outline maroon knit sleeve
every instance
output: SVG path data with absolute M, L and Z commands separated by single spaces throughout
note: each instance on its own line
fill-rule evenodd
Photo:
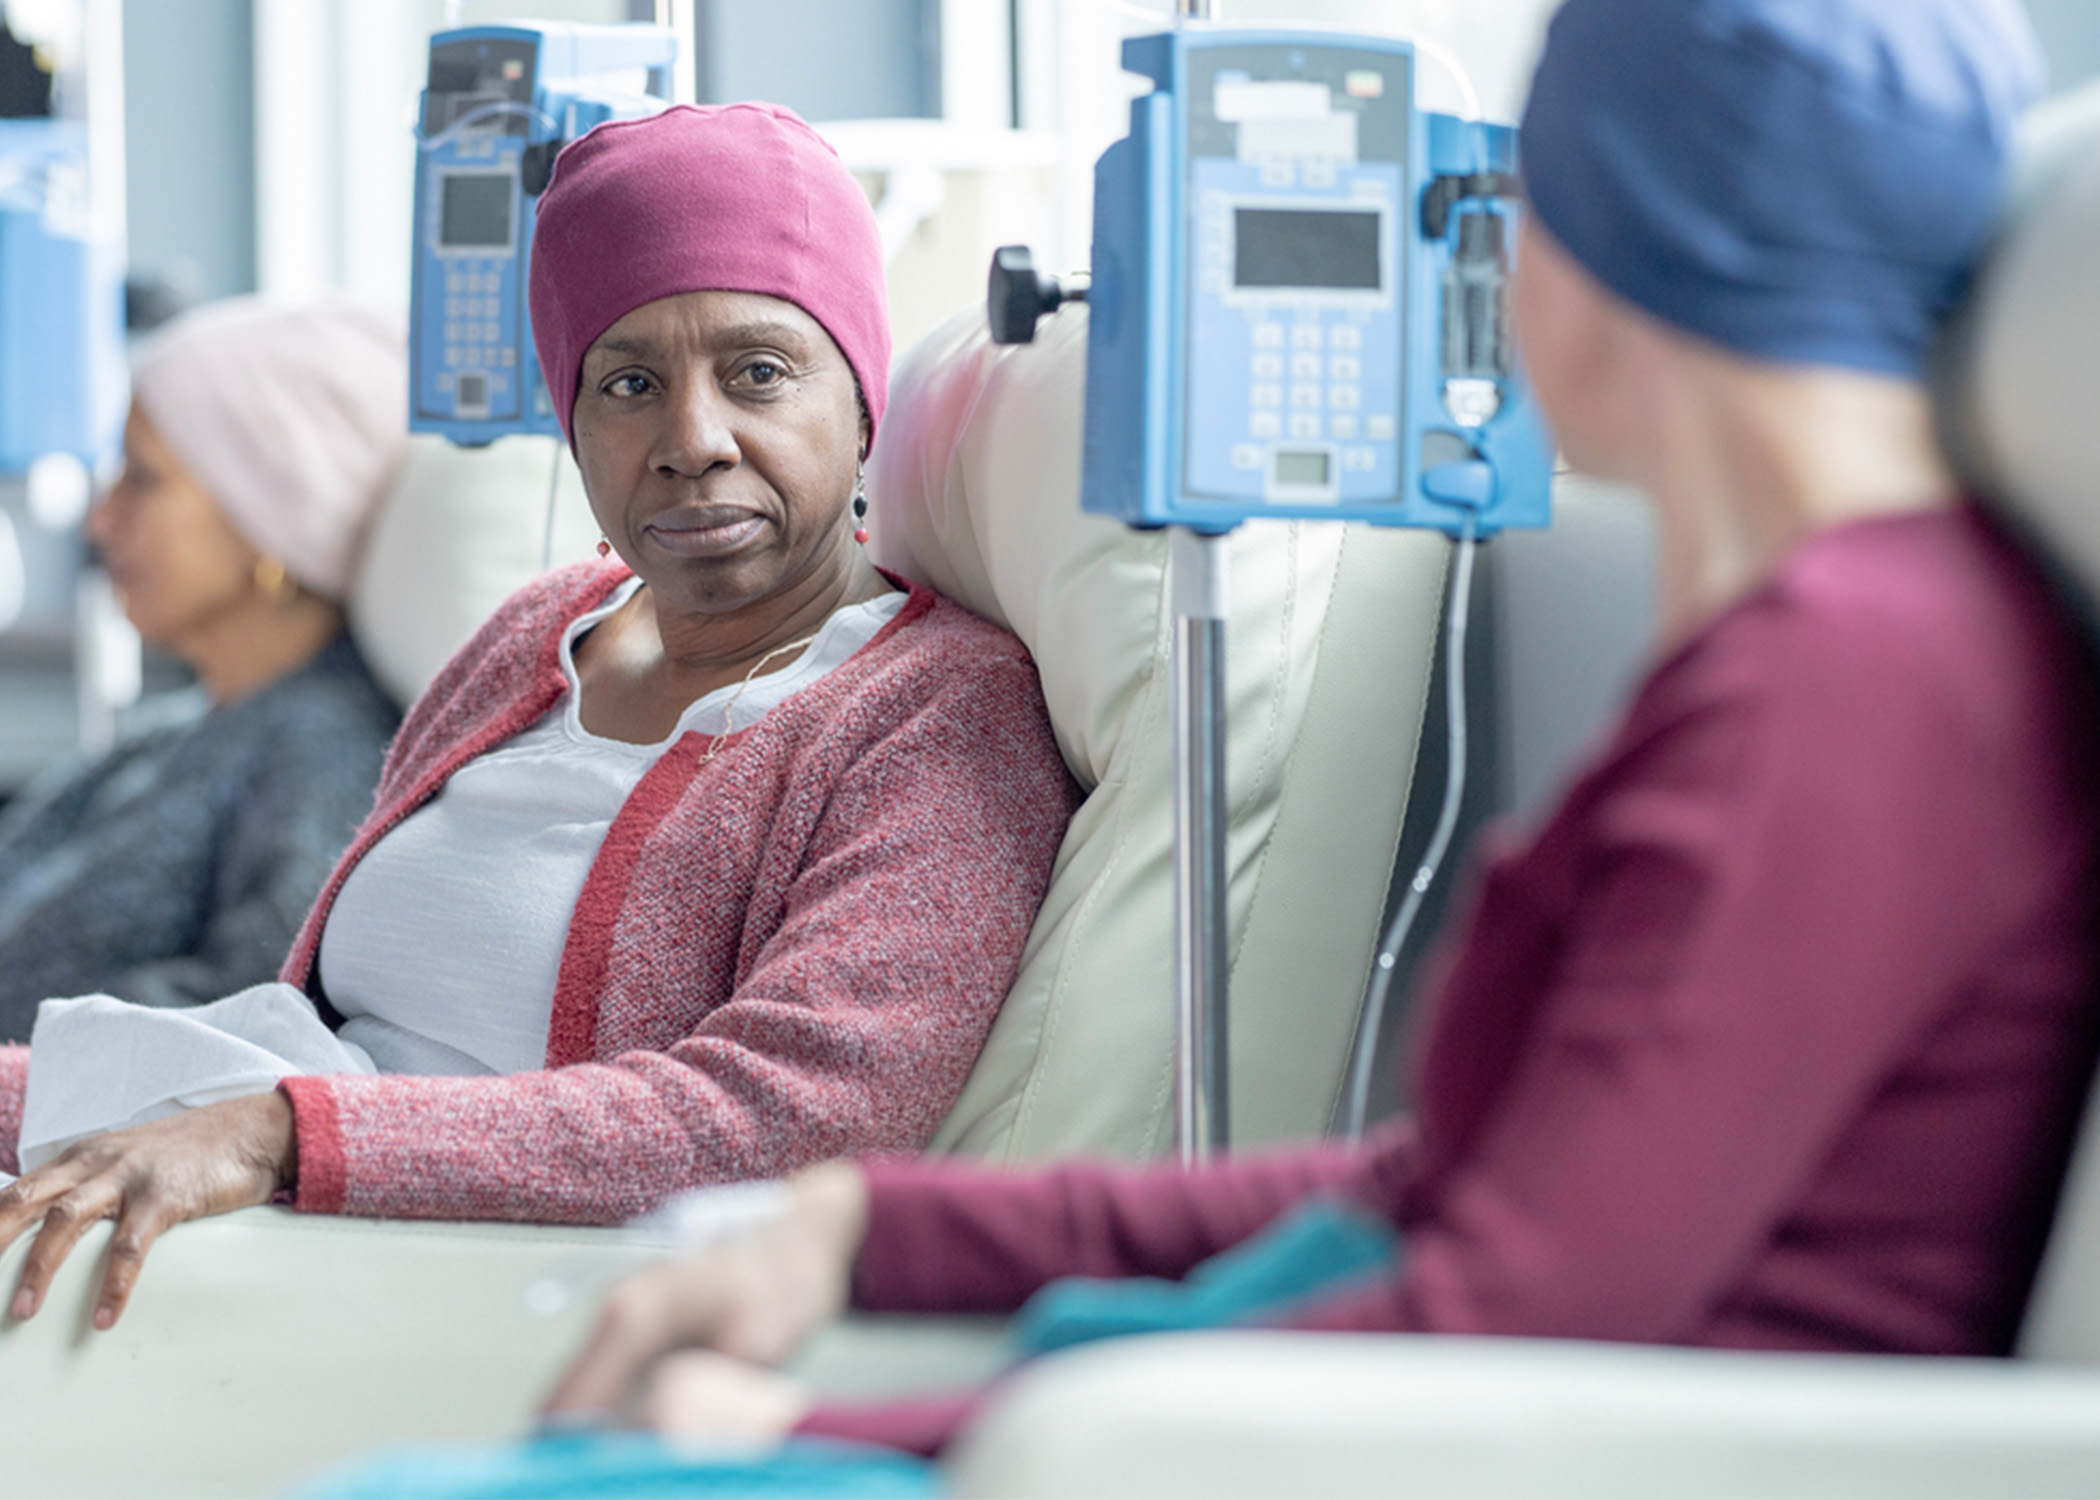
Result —
M 929 1163 L 872 1166 L 870 1226 L 853 1293 L 870 1310 L 1003 1311 L 1056 1275 L 1177 1275 L 1316 1190 L 1341 1187 L 1386 1210 L 1404 1232 L 1400 1272 L 1300 1309 L 1295 1326 L 1978 1353 L 2005 1346 L 2090 1061 L 2095 802 L 2092 685 L 2056 627 L 2034 624 L 2033 584 L 1976 587 L 1975 569 L 1898 556 L 1899 577 L 1863 595 L 1853 580 L 1907 540 L 1884 530 L 1841 552 L 1810 599 L 1780 589 L 1747 603 L 1650 679 L 1611 748 L 1529 846 L 1489 870 L 1436 1001 L 1417 1094 L 1419 1144 L 1389 1143 L 1358 1163 L 1325 1150 L 1230 1162 L 1189 1175 L 1080 1166 L 1005 1175 Z
M 1329 1145 L 1252 1154 L 1187 1172 L 1168 1164 L 1146 1167 L 1077 1164 L 1027 1171 L 1005 1171 L 940 1160 L 868 1162 L 871 1215 L 854 1275 L 853 1303 L 864 1310 L 979 1313 L 1011 1311 L 1047 1281 L 1066 1275 L 1176 1277 L 1315 1196 L 1344 1197 L 1395 1221 L 1404 1215 L 1415 1151 L 1412 1129 L 1403 1123 L 1388 1128 L 1357 1149 Z
M 960 1395 L 924 1397 L 905 1401 L 860 1404 L 838 1403 L 814 1407 L 793 1429 L 794 1436 L 823 1438 L 876 1445 L 930 1458 L 938 1456 L 952 1437 L 987 1402 L 989 1392 L 974 1392 Z

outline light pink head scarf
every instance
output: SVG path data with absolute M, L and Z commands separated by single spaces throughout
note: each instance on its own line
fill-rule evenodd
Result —
M 340 600 L 349 587 L 369 519 L 400 466 L 406 450 L 407 371 L 405 332 L 400 322 L 344 299 L 294 305 L 244 296 L 216 302 L 184 314 L 156 333 L 135 359 L 133 400 L 183 464 L 211 495 L 238 534 L 318 595 Z
M 794 303 L 816 319 L 839 347 L 857 378 L 873 431 L 883 414 L 890 349 L 885 268 L 878 229 L 868 199 L 830 146 L 792 111 L 766 103 L 677 107 L 652 116 L 597 126 L 562 151 L 536 211 L 530 278 L 530 307 L 534 338 L 549 393 L 564 433 L 569 434 L 584 353 L 599 336 L 631 310 L 666 296 L 707 289 L 766 294 Z

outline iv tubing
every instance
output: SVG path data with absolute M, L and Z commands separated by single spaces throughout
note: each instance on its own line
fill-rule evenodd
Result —
M 1459 89 L 1463 118 L 1472 128 L 1468 133 L 1472 139 L 1476 171 L 1485 172 L 1489 167 L 1489 152 L 1487 146 L 1483 112 L 1476 87 L 1468 72 L 1453 52 L 1441 44 L 1418 36 L 1410 39 L 1416 53 L 1436 63 Z
M 435 151 L 461 133 L 491 119 L 507 116 L 522 117 L 549 131 L 557 130 L 561 122 L 533 106 L 506 100 L 482 105 L 460 116 L 435 135 L 419 142 L 419 149 L 425 152 Z
M 1457 542 L 1447 618 L 1446 664 L 1448 756 L 1444 799 L 1430 844 L 1380 947 L 1353 1049 L 1344 1136 L 1351 1144 L 1361 1139 L 1368 1105 L 1370 1081 L 1378 1049 L 1377 1042 L 1397 961 L 1452 841 L 1464 796 L 1467 749 L 1465 652 L 1476 543 L 1470 515 L 1464 532 Z

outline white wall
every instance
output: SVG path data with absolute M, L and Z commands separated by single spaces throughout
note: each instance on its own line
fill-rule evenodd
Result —
M 336 288 L 405 308 L 408 300 L 416 107 L 427 66 L 429 36 L 437 30 L 528 17 L 601 23 L 629 20 L 628 0 L 250 0 L 254 12 L 256 288 L 289 296 Z
M 133 271 L 164 279 L 185 299 L 205 299 L 251 290 L 255 284 L 254 124 L 251 100 L 250 0 L 127 0 L 123 7 L 128 224 Z
M 2052 88 L 2056 91 L 2066 91 L 2100 79 L 2100 0 L 2025 0 L 2050 63 Z

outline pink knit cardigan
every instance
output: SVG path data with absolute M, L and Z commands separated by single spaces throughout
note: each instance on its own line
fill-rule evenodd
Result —
M 298 1208 L 363 1215 L 615 1222 L 691 1185 L 768 1175 L 845 1152 L 922 1148 L 959 1092 L 1014 974 L 1077 793 L 1054 745 L 1031 658 L 1015 638 L 918 586 L 895 619 L 852 659 L 730 738 L 711 762 L 709 736 L 686 735 L 644 776 L 614 821 L 573 913 L 557 983 L 545 1072 L 493 1077 L 321 1076 L 287 1079 L 299 1144 Z M 623 568 L 588 562 L 549 576 L 509 600 L 414 705 L 390 754 L 371 815 L 311 911 L 281 977 L 319 995 L 315 956 L 331 905 L 356 862 L 464 764 L 538 720 L 566 691 L 557 649 L 564 627 L 629 576 Z

